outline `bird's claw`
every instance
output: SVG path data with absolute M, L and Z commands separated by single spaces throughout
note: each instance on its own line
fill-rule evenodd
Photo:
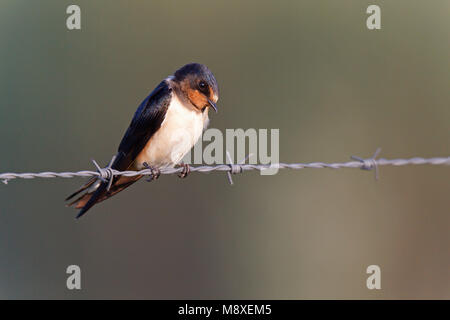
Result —
M 183 168 L 179 175 L 178 176 L 179 178 L 183 178 L 187 177 L 187 176 L 191 171 L 190 166 L 189 164 L 181 163 L 179 166 Z
M 159 169 L 151 166 L 146 162 L 144 162 L 143 165 L 145 168 L 150 170 L 151 172 L 148 179 L 145 181 L 150 182 L 154 180 L 158 179 L 161 173 Z

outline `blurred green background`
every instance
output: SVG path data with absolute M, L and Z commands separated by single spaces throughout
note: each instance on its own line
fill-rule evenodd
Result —
M 377 147 L 382 147 L 382 158 L 450 156 L 450 38 L 449 1 L 204 1 L 36 1 L 0 0 L 0 121 L 1 151 L 0 172 L 55 171 L 93 169 L 90 158 L 106 164 L 112 156 L 138 104 L 164 78 L 189 61 L 207 64 L 220 84 L 219 114 L 211 114 L 211 128 L 280 128 L 280 160 L 286 162 L 347 161 L 350 155 L 371 156 Z M 450 167 L 439 166 L 381 167 L 380 180 L 375 183 L 373 173 L 356 170 L 322 170 L 282 171 L 274 176 L 261 176 L 254 172 L 234 177 L 235 185 L 230 187 L 224 173 L 194 174 L 184 180 L 167 175 L 152 183 L 141 182 L 91 210 L 83 219 L 75 220 L 76 211 L 64 207 L 63 199 L 85 181 L 81 179 L 55 179 L 17 180 L 0 186 L 0 298 L 199 298 L 334 299 L 450 298 Z M 71 291 L 66 289 L 66 266 L 78 264 L 82 271 L 82 291 Z M 82 30 L 69 31 L 66 27 L 66 8 L 70 3 L 81 6 Z M 371 31 L 366 28 L 366 8 L 373 3 L 380 5 L 382 30 Z M 381 290 L 366 289 L 366 267 L 372 264 L 381 266 Z

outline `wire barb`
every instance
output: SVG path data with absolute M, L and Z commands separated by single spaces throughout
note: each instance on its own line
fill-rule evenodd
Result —
M 238 174 L 243 172 L 242 166 L 241 165 L 245 163 L 253 154 L 250 154 L 243 159 L 239 164 L 234 164 L 232 159 L 228 150 L 226 152 L 227 158 L 229 162 L 229 166 L 230 170 L 226 172 L 227 174 L 228 180 L 231 186 L 232 184 L 233 186 L 232 174 Z
M 351 160 L 352 159 L 356 160 L 362 163 L 361 168 L 362 170 L 366 170 L 370 171 L 375 168 L 375 179 L 378 180 L 379 178 L 379 174 L 378 163 L 376 159 L 380 152 L 381 152 L 381 148 L 377 148 L 374 154 L 371 158 L 367 159 L 362 158 L 357 156 L 351 156 Z
M 116 156 L 114 155 L 106 168 L 101 168 L 93 158 L 92 161 L 97 170 L 98 174 L 98 179 L 99 179 L 103 182 L 108 183 L 107 188 L 106 190 L 109 191 L 111 187 L 114 177 L 114 172 L 112 168 L 111 167 L 115 160 Z

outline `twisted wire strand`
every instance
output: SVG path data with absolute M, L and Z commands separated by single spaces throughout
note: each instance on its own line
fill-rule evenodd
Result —
M 450 157 L 438 157 L 428 158 L 416 157 L 405 159 L 384 159 L 386 158 L 375 159 L 379 151 L 378 149 L 372 158 L 365 159 L 357 157 L 352 157 L 353 161 L 333 163 L 316 162 L 306 163 L 289 163 L 267 164 L 247 164 L 243 163 L 237 164 L 223 164 L 211 166 L 205 165 L 190 167 L 190 172 L 208 173 L 213 171 L 226 172 L 229 174 L 236 174 L 254 170 L 260 171 L 272 168 L 297 170 L 309 168 L 314 169 L 318 169 L 329 168 L 333 169 L 350 168 L 356 168 L 366 170 L 370 170 L 375 169 L 376 177 L 379 166 L 433 165 L 450 165 Z M 100 168 L 97 163 L 93 161 L 98 171 L 91 171 L 87 170 L 72 172 L 56 172 L 20 173 L 0 173 L 0 180 L 7 184 L 9 180 L 18 179 L 51 178 L 97 177 L 103 181 L 111 181 L 113 176 L 124 176 L 129 177 L 141 175 L 150 176 L 154 174 L 151 169 L 146 169 L 138 171 L 118 171 L 110 168 L 112 161 L 106 168 Z M 182 172 L 183 168 L 179 167 L 177 168 L 164 168 L 160 169 L 160 174 L 177 174 Z

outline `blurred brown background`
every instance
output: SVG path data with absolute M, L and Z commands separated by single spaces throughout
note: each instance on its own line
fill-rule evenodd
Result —
M 188 1 L 36 1 L 0 0 L 0 120 L 1 150 L 0 172 L 92 169 L 92 157 L 104 164 L 111 158 L 138 104 L 162 79 L 187 62 L 206 63 L 215 74 L 221 90 L 218 115 L 212 115 L 211 128 L 280 128 L 280 159 L 285 162 L 347 161 L 352 154 L 369 157 L 379 145 L 384 158 L 450 156 L 450 82 L 449 1 Z M 163 175 L 156 183 L 141 182 L 91 210 L 83 219 L 75 221 L 76 211 L 64 207 L 63 199 L 85 180 L 81 179 L 17 180 L 0 186 L 0 298 L 265 298 L 269 299 L 352 298 L 450 298 L 450 167 L 412 166 L 395 168 L 382 166 L 378 183 L 371 173 L 357 170 L 321 170 L 281 171 L 277 176 L 261 176 L 254 172 L 234 177 L 235 185 L 230 187 L 224 174 L 192 175 L 185 180 Z M 82 291 L 66 290 L 66 266 L 77 263 L 82 269 Z M 82 9 L 82 30 L 66 30 L 66 7 L 74 2 Z M 381 6 L 382 30 L 372 32 L 366 28 L 366 7 L 375 3 Z M 373 263 L 382 267 L 382 290 L 367 290 L 365 268 Z

